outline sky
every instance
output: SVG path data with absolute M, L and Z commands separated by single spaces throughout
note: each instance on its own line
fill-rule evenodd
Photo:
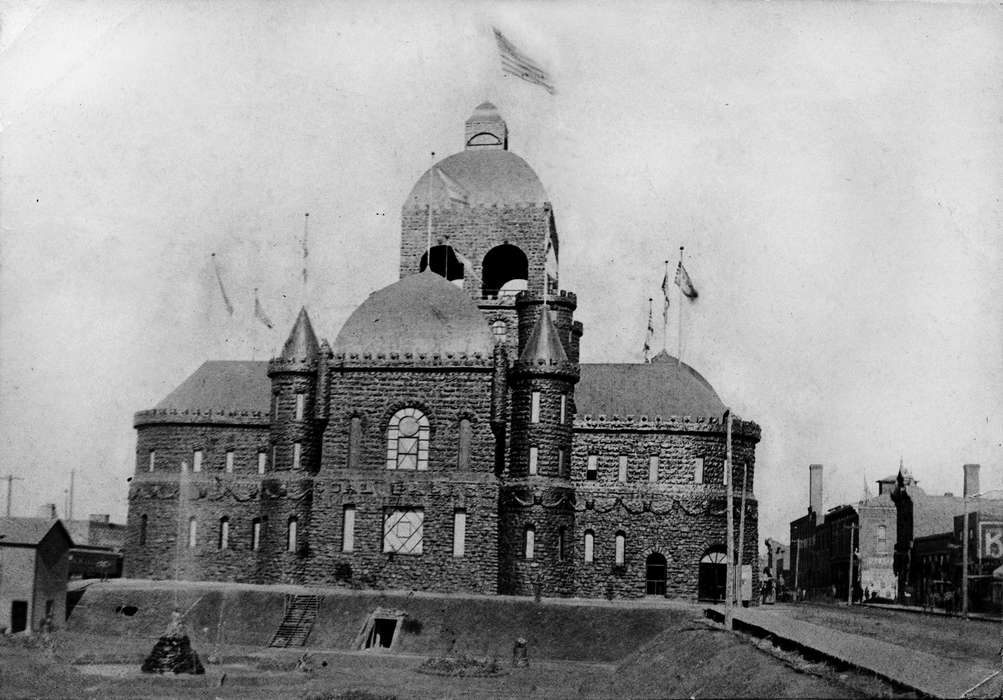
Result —
M 983 488 L 1003 487 L 1003 8 L 999 4 L 727 2 L 415 2 L 0 2 L 0 476 L 14 474 L 13 514 L 28 515 L 48 501 L 62 507 L 75 469 L 74 516 L 105 512 L 124 522 L 135 459 L 134 412 L 154 405 L 207 359 L 266 359 L 279 349 L 304 302 L 320 335 L 332 339 L 356 304 L 397 278 L 401 205 L 431 158 L 462 150 L 464 121 L 482 100 L 494 101 L 509 125 L 510 149 L 531 163 L 551 197 L 561 243 L 560 286 L 578 293 L 583 362 L 641 361 L 650 296 L 658 301 L 665 260 L 677 261 L 680 245 L 700 297 L 683 308 L 683 359 L 703 374 L 737 413 L 762 425 L 754 490 L 760 503 L 760 536 L 787 540 L 788 522 L 807 511 L 809 463 L 824 463 L 826 506 L 859 500 L 866 483 L 897 472 L 900 459 L 929 493 L 961 492 L 963 463 L 981 463 Z M 501 73 L 492 26 L 550 72 L 557 94 Z M 303 289 L 298 277 L 305 211 L 310 213 L 310 283 Z M 675 354 L 679 335 L 675 306 L 664 337 L 656 305 L 657 345 Z M 213 273 L 214 252 L 236 312 L 227 315 Z M 255 288 L 274 329 L 253 319 Z

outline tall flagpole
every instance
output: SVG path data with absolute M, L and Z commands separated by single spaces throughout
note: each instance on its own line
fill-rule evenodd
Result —
M 305 306 L 307 299 L 307 290 L 308 270 L 307 266 L 308 250 L 308 233 L 309 213 L 307 212 L 304 217 L 304 229 L 302 243 L 302 285 L 301 296 L 302 305 Z
M 669 261 L 665 259 L 665 273 L 663 287 L 663 339 L 663 347 L 667 352 L 667 335 L 668 313 L 668 309 L 665 305 L 668 301 L 668 287 Z
M 427 225 L 426 248 L 426 269 L 431 269 L 431 262 L 432 218 L 432 205 L 431 196 L 432 182 L 434 175 L 434 166 L 435 151 L 431 152 L 431 166 L 429 170 L 429 176 L 427 186 Z
M 735 574 L 734 569 L 734 539 L 732 469 L 732 418 L 730 408 L 725 411 L 724 417 L 726 422 L 726 456 L 725 460 L 726 506 L 726 554 L 727 558 L 726 567 L 725 627 L 730 631 L 733 627 L 733 583 Z
M 678 309 L 678 341 L 677 364 L 677 371 L 680 367 L 683 344 L 683 294 L 681 286 L 677 285 L 678 290 L 679 288 Z M 684 246 L 680 246 L 680 259 L 679 264 L 682 266 Z

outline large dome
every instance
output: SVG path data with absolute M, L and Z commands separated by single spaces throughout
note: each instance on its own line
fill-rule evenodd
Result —
M 333 348 L 334 352 L 347 354 L 410 353 L 417 355 L 477 353 L 489 358 L 493 351 L 493 339 L 484 316 L 467 294 L 434 272 L 426 271 L 403 279 L 371 294 L 350 316 L 339 333 Z
M 506 150 L 478 149 L 468 149 L 445 158 L 423 174 L 416 183 L 406 201 L 405 207 L 425 207 L 431 199 L 432 206 L 449 206 L 452 202 L 449 191 L 442 179 L 433 175 L 433 170 L 437 168 L 461 187 L 470 205 L 494 205 L 540 204 L 550 200 L 535 172 L 522 158 Z

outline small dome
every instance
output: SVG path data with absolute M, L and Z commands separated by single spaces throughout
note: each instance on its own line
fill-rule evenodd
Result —
M 548 202 L 549 198 L 537 175 L 525 160 L 509 151 L 500 149 L 468 149 L 445 158 L 423 174 L 414 186 L 405 203 L 405 207 L 425 207 L 431 200 L 432 206 L 465 206 L 454 203 L 454 199 L 442 179 L 432 172 L 438 168 L 461 189 L 469 205 L 510 205 Z
M 486 357 L 491 357 L 494 343 L 486 319 L 468 294 L 434 272 L 427 271 L 408 277 L 375 292 L 353 312 L 340 331 L 334 344 L 334 352 L 347 354 L 384 353 L 440 354 L 479 353 Z
M 481 120 L 485 121 L 490 120 L 503 120 L 496 106 L 488 100 L 478 105 L 475 109 L 469 120 Z

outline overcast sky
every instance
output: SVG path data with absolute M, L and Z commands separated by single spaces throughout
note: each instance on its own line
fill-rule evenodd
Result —
M 658 295 L 665 258 L 675 261 L 681 244 L 700 298 L 685 309 L 684 356 L 738 413 L 762 425 L 755 490 L 760 500 L 760 536 L 787 539 L 787 523 L 806 509 L 808 463 L 826 464 L 826 505 L 859 499 L 865 483 L 895 472 L 900 458 L 929 492 L 961 491 L 962 463 L 981 462 L 983 488 L 1003 486 L 1003 88 L 1003 12 L 998 5 L 819 3 L 413 3 L 101 2 L 1 2 L 0 119 L 3 128 L 0 272 L 0 476 L 15 473 L 14 512 L 25 516 L 47 501 L 62 506 L 71 468 L 77 470 L 75 515 L 105 511 L 124 521 L 128 477 L 134 470 L 133 412 L 151 407 L 207 359 L 266 359 L 282 344 L 304 296 L 297 276 L 304 212 L 310 212 L 311 282 L 304 295 L 319 334 L 332 339 L 355 305 L 397 276 L 401 205 L 430 158 L 462 149 L 463 123 L 478 102 L 492 100 L 510 125 L 510 148 L 533 165 L 551 196 L 561 242 L 561 283 L 578 294 L 584 361 L 640 361 L 649 297 Z M 501 74 L 492 24 L 551 72 L 557 94 Z M 216 251 L 236 312 L 227 316 L 212 271 L 210 254 Z M 254 288 L 277 327 L 270 331 L 252 318 Z M 667 345 L 676 353 L 674 308 Z

